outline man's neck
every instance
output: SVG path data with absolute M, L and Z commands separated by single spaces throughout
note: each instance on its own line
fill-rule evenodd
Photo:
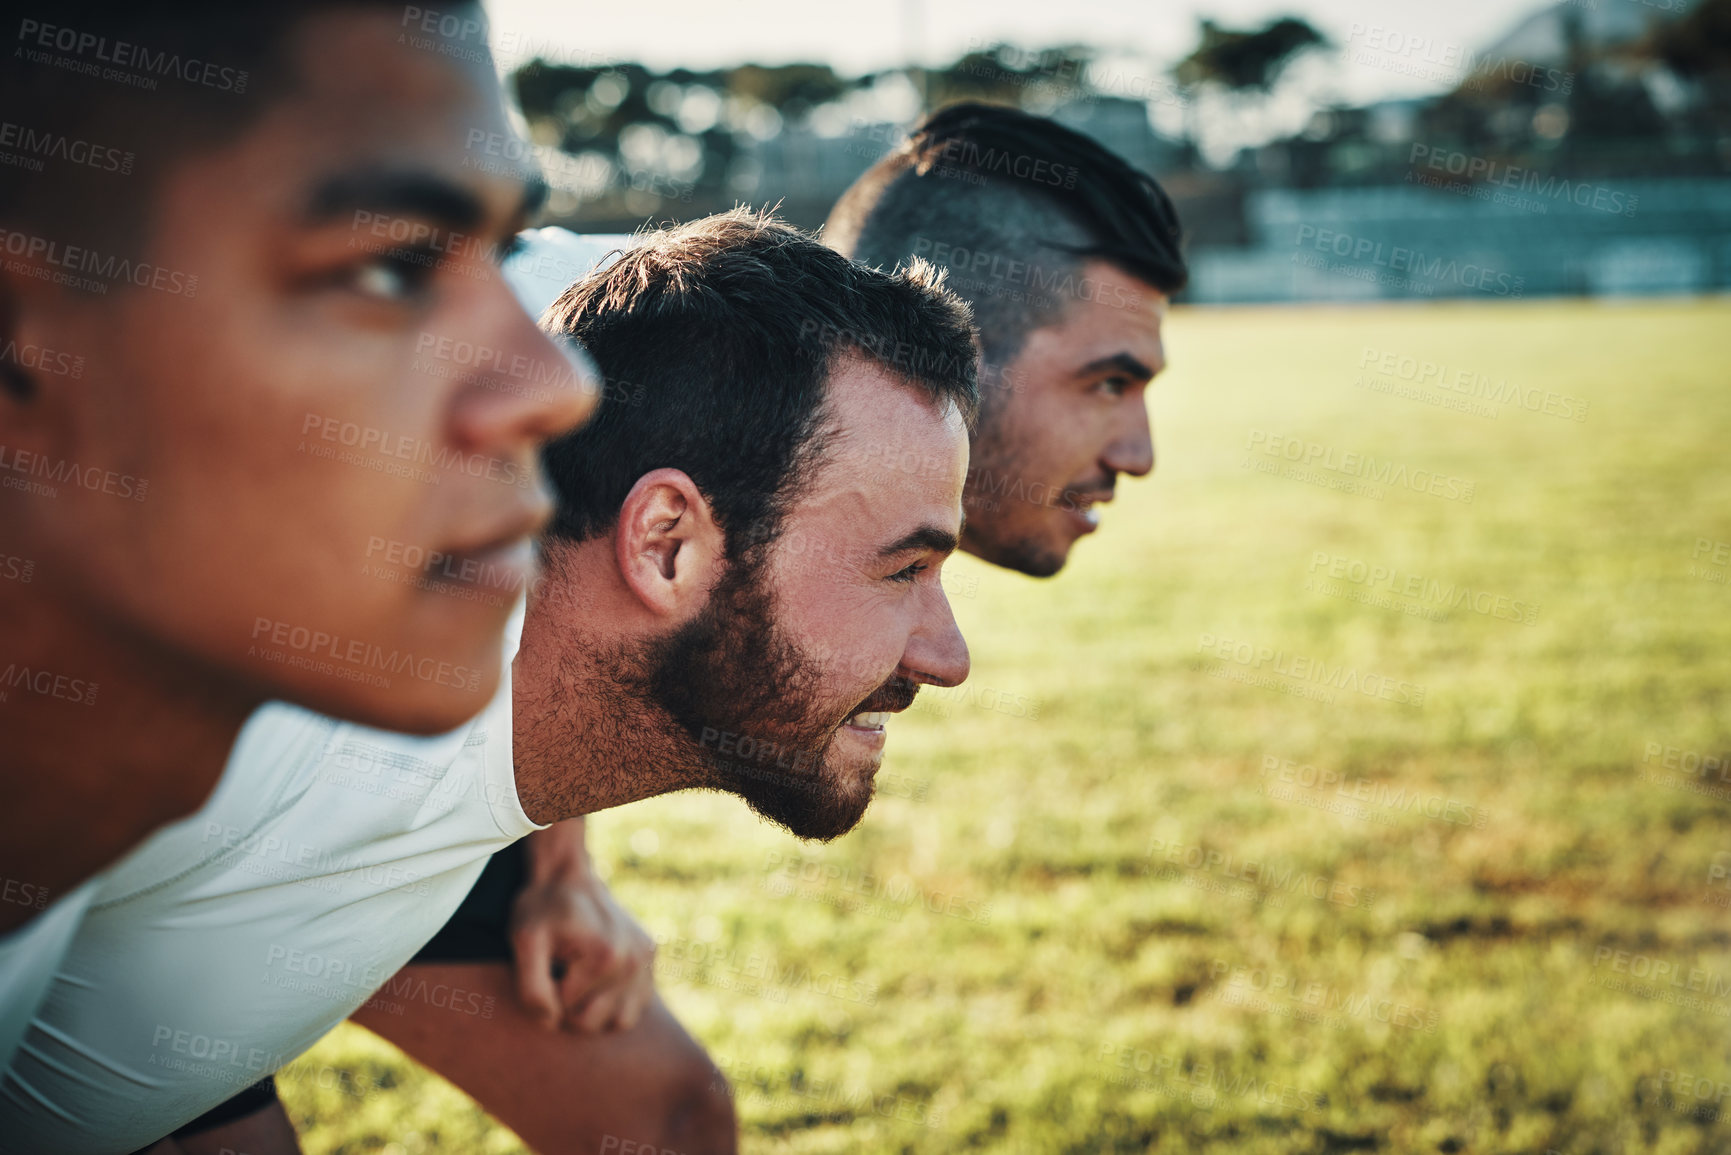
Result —
M 38 894 L 52 902 L 120 857 L 158 826 L 195 811 L 213 788 L 241 726 L 258 703 L 256 696 L 192 663 L 29 590 L 0 588 L 0 760 L 0 778 L 7 790 L 6 806 L 0 808 L 0 870 L 10 902 L 0 902 L 0 934 L 22 925 L 38 912 Z
M 531 820 L 550 823 L 647 798 L 691 784 L 679 779 L 672 759 L 653 755 L 678 741 L 666 730 L 671 723 L 646 704 L 618 655 L 629 650 L 634 621 L 631 604 L 607 578 L 606 564 L 586 545 L 569 549 L 561 564 L 555 564 L 529 602 L 520 647 L 512 667 L 513 763 L 520 803 Z

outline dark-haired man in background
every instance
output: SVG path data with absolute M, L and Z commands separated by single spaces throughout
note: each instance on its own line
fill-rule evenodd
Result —
M 924 268 L 893 276 L 852 263 L 793 228 L 736 212 L 649 237 L 607 270 L 574 286 L 547 320 L 588 347 L 607 379 L 643 386 L 641 404 L 604 403 L 594 423 L 546 454 L 561 510 L 543 545 L 548 575 L 531 596 L 507 687 L 470 727 L 424 740 L 353 726 L 291 707 L 269 706 L 250 719 L 216 797 L 196 817 L 165 829 L 109 873 L 16 1063 L 0 1083 L 0 1150 L 119 1154 L 158 1139 L 294 1057 L 369 998 L 452 913 L 492 851 L 546 824 L 681 788 L 728 790 L 802 837 L 832 839 L 855 825 L 869 804 L 889 714 L 909 707 L 920 684 L 959 685 L 969 662 L 938 575 L 959 540 L 968 430 L 978 401 L 970 315 Z M 521 1055 L 500 1076 L 529 1093 L 587 1103 L 557 1135 L 524 1135 L 537 1149 L 594 1150 L 620 1134 L 604 1055 L 584 1082 Z M 707 1064 L 668 1144 L 684 1152 L 733 1149 L 732 1112 L 718 1075 Z M 487 1018 L 483 990 L 451 984 L 385 996 L 434 1003 L 453 1025 Z M 808 548 L 830 560 L 821 570 L 805 563 Z
M 833 208 L 823 233 L 826 242 L 856 260 L 888 269 L 918 256 L 949 270 L 948 286 L 971 304 L 982 341 L 982 415 L 972 442 L 963 549 L 990 563 L 1042 578 L 1059 572 L 1075 542 L 1098 527 L 1100 505 L 1113 499 L 1117 475 L 1144 476 L 1154 468 L 1154 448 L 1145 403 L 1146 386 L 1166 365 L 1161 331 L 1171 297 L 1188 281 L 1176 211 L 1157 182 L 1093 140 L 1053 121 L 1005 107 L 965 102 L 938 111 L 913 130 L 908 140 L 862 175 Z

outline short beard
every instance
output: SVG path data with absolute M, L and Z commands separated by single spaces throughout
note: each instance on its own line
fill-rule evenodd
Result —
M 988 495 L 994 490 L 1002 492 L 1010 488 L 1004 483 L 1021 472 L 1014 468 L 1023 456 L 1004 415 L 1009 403 L 1001 397 L 983 407 L 972 443 L 968 479 L 969 487 L 978 485 L 988 492 L 964 492 L 963 508 L 965 520 L 963 548 L 991 564 L 1037 578 L 1052 577 L 1063 569 L 1068 557 L 1032 536 L 1011 537 L 1003 534 L 1003 503 L 1022 499 Z
M 742 797 L 754 811 L 802 838 L 830 840 L 852 829 L 864 815 L 873 795 L 873 781 L 866 775 L 863 788 L 827 759 L 837 730 L 846 717 L 817 717 L 813 703 L 822 682 L 820 671 L 776 625 L 772 594 L 759 556 L 736 562 L 711 592 L 708 604 L 694 619 L 652 644 L 642 656 L 642 694 L 670 724 L 681 764 L 677 777 L 690 786 L 721 789 Z M 718 747 L 724 742 L 736 752 L 723 755 Z

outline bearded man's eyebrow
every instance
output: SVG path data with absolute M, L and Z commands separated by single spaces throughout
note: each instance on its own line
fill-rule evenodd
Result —
M 936 525 L 927 524 L 917 528 L 879 550 L 879 558 L 888 558 L 902 553 L 923 550 L 947 554 L 959 549 L 960 531 L 952 532 Z

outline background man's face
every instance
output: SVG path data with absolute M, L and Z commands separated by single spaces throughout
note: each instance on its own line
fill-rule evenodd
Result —
M 43 323 L 55 331 L 43 344 L 87 354 L 86 397 L 76 405 L 63 442 L 44 451 L 148 481 L 142 501 L 66 488 L 31 527 L 70 592 L 149 637 L 257 682 L 263 692 L 391 728 L 428 731 L 456 725 L 484 704 L 500 678 L 500 631 L 531 563 L 525 537 L 551 512 L 534 447 L 587 417 L 596 401 L 592 381 L 515 305 L 496 264 L 525 211 L 525 174 L 476 168 L 475 134 L 510 133 L 491 66 L 398 45 L 398 15 L 336 10 L 303 20 L 294 50 L 303 81 L 228 144 L 188 157 L 165 176 L 140 251 L 153 264 L 198 278 L 195 293 L 122 286 L 89 298 L 67 295 Z
M 658 698 L 701 745 L 710 783 L 742 795 L 755 809 L 803 837 L 833 838 L 856 825 L 872 797 L 874 773 L 883 755 L 887 715 L 911 706 L 918 684 L 955 685 L 966 679 L 969 657 L 938 577 L 959 533 L 968 450 L 965 423 L 952 405 L 940 413 L 919 394 L 863 360 L 844 358 L 828 385 L 829 440 L 825 462 L 786 516 L 782 532 L 754 573 L 724 583 L 713 594 L 711 612 L 673 638 L 655 683 Z
M 1145 476 L 1154 466 L 1152 436 L 1145 406 L 1146 386 L 1166 364 L 1161 329 L 1169 299 L 1151 286 L 1100 260 L 1084 261 L 1079 279 L 1094 288 L 1091 300 L 1073 300 L 1054 323 L 1029 333 L 1016 358 L 981 389 L 986 399 L 967 481 L 965 549 L 989 562 L 1035 576 L 1049 576 L 1061 570 L 1075 541 L 1097 528 L 1099 504 L 1111 500 L 1117 473 Z

